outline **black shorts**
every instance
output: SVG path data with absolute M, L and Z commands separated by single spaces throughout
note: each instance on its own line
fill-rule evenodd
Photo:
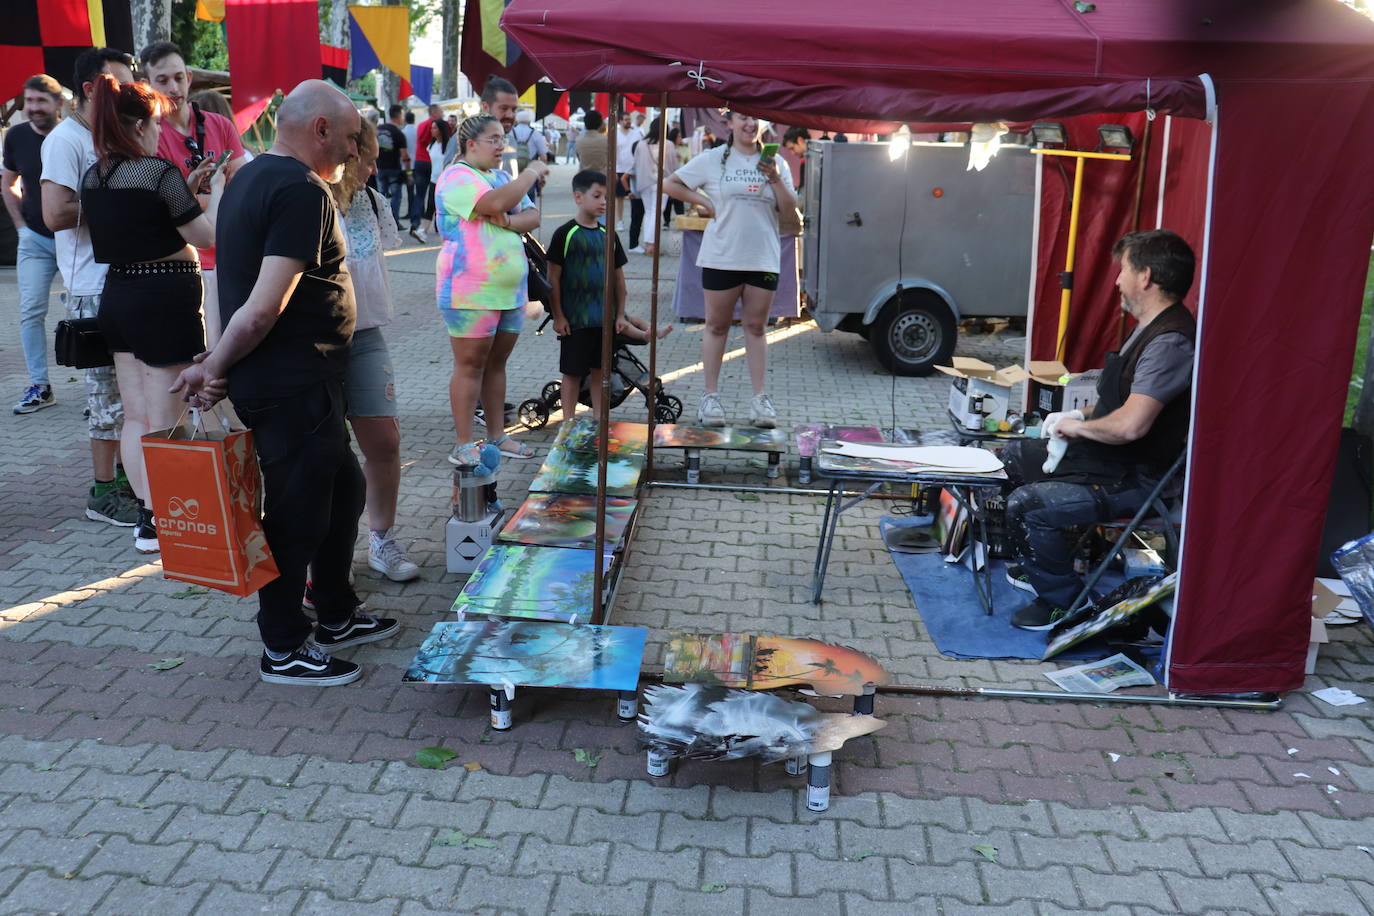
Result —
M 601 369 L 602 329 L 599 327 L 572 329 L 570 334 L 560 338 L 560 371 L 563 375 L 579 378 L 587 376 L 591 370 Z
M 627 186 L 629 182 L 625 179 L 632 173 L 627 172 L 617 173 L 615 184 L 615 192 L 617 197 L 627 197 L 630 192 Z
M 777 272 L 727 270 L 702 267 L 702 286 L 704 290 L 723 291 L 746 285 L 770 291 L 778 290 L 779 276 Z
M 111 352 L 128 352 L 149 367 L 170 367 L 192 362 L 193 357 L 205 349 L 205 337 L 202 317 L 203 285 L 198 265 L 191 261 L 168 261 L 129 265 L 112 265 L 107 274 L 97 321 Z

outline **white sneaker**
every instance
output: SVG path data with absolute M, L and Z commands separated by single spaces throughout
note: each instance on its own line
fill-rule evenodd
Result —
M 698 413 L 698 424 L 706 427 L 725 427 L 725 413 L 717 393 L 711 392 L 703 395 L 699 404 Z
M 419 566 L 409 560 L 403 547 L 388 532 L 388 536 L 382 539 L 371 534 L 368 555 L 369 566 L 392 581 L 401 582 L 409 581 L 419 577 Z
M 623 220 L 618 220 L 616 224 L 616 231 L 625 231 L 625 225 Z
M 645 250 L 642 245 L 638 245 L 628 250 L 629 253 L 644 254 Z
M 760 394 L 754 396 L 751 400 L 750 414 L 751 418 L 751 425 L 760 428 L 771 429 L 777 427 L 777 413 L 771 400 L 767 394 Z
M 428 241 L 427 234 L 423 228 L 417 227 L 409 230 L 409 234 L 418 242 L 425 245 Z

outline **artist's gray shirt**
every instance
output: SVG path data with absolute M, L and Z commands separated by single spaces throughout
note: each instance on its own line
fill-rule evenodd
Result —
M 1194 344 L 1181 333 L 1169 332 L 1157 336 L 1148 344 L 1137 362 L 1130 393 L 1146 395 L 1166 404 L 1190 386 L 1192 377 L 1194 353 Z M 1128 350 L 1143 328 L 1137 327 L 1121 350 L 1124 354 Z

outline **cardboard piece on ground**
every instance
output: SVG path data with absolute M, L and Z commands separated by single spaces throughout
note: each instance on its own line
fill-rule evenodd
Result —
M 948 409 L 960 424 L 971 429 L 981 428 L 984 416 L 1004 421 L 1007 415 L 1011 386 L 1028 378 L 1026 371 L 1019 365 L 998 369 L 979 359 L 968 357 L 953 357 L 951 366 L 935 366 L 938 371 L 952 378 Z
M 1342 599 L 1319 579 L 1315 579 L 1313 586 L 1312 612 L 1309 643 L 1304 672 L 1313 675 L 1321 644 L 1329 642 L 1326 623 L 1326 618 L 1340 603 Z

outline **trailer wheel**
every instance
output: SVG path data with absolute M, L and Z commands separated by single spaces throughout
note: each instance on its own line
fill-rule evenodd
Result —
M 924 290 L 911 290 L 890 299 L 873 322 L 868 338 L 881 364 L 896 375 L 909 376 L 928 376 L 936 365 L 947 362 L 954 351 L 958 327 L 949 308 L 938 295 Z

